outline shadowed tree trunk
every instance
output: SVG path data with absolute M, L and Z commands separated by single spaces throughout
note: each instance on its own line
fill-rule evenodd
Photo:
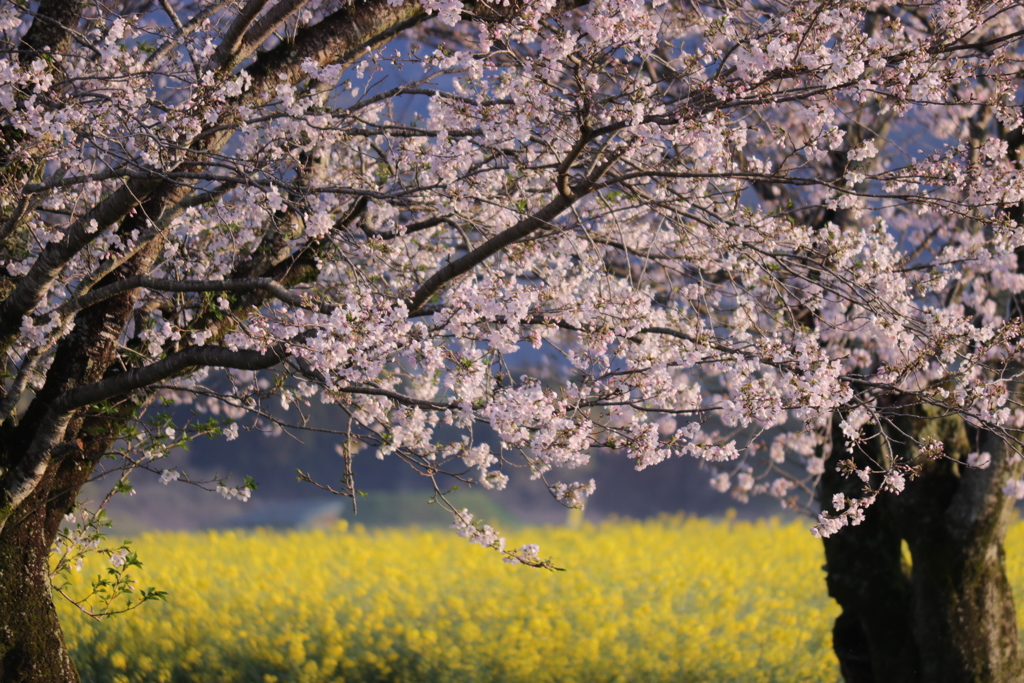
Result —
M 828 590 L 844 610 L 833 627 L 834 646 L 846 683 L 1000 683 L 1024 681 L 1024 671 L 1013 595 L 1005 573 L 1004 542 L 1014 502 L 1002 492 L 1008 481 L 1021 478 L 1023 463 L 1006 442 L 1020 440 L 1020 432 L 1013 430 L 1004 437 L 968 427 L 961 417 L 947 414 L 933 405 L 889 406 L 899 415 L 884 436 L 876 428 L 856 454 L 845 452 L 840 414 L 833 417 L 833 447 L 820 484 L 822 506 L 829 510 L 834 493 L 859 498 L 861 483 L 857 476 L 844 477 L 835 470 L 840 461 L 851 458 L 859 469 L 899 462 L 916 466 L 918 476 L 907 481 L 906 490 L 901 494 L 881 493 L 878 502 L 866 511 L 866 521 L 824 540 Z M 972 147 L 980 150 L 991 135 L 992 110 L 982 107 L 969 125 Z M 1020 169 L 1021 130 L 996 129 L 1008 146 L 1008 158 Z M 943 442 L 944 458 L 932 459 L 919 455 L 919 445 L 933 440 Z M 963 465 L 971 451 L 991 453 L 991 465 L 983 470 Z M 1024 203 L 1004 209 L 1016 221 L 1024 220 Z M 833 219 L 848 229 L 856 228 L 856 218 L 850 213 Z M 1024 272 L 1024 250 L 1017 248 L 1018 272 Z M 1012 377 L 1021 370 L 1016 366 L 1004 368 L 1003 377 Z M 1019 316 L 1020 304 L 1015 299 L 1009 309 Z M 1019 396 L 1020 388 L 1010 385 L 1011 395 Z
M 1001 492 L 1007 480 L 1020 475 L 1003 442 L 989 433 L 968 433 L 961 419 L 919 409 L 920 416 L 899 419 L 898 430 L 922 443 L 935 439 L 943 443 L 947 459 L 922 460 L 910 439 L 890 436 L 895 458 L 920 466 L 920 476 L 909 482 L 899 496 L 884 492 L 867 512 L 865 521 L 824 540 L 828 590 L 844 610 L 833 627 L 834 646 L 846 683 L 1004 683 L 1024 680 L 1013 595 L 1005 573 L 1004 539 L 1014 502 Z M 842 434 L 836 429 L 834 448 L 821 483 L 822 501 L 831 501 L 833 494 L 857 495 L 861 481 L 855 476 L 845 478 L 834 470 L 838 461 L 851 457 L 841 446 Z M 891 457 L 881 452 L 877 431 L 864 450 L 854 457 L 859 466 L 869 465 L 869 457 L 883 463 Z M 971 450 L 992 453 L 992 465 L 985 470 L 969 468 L 960 463 Z M 903 554 L 903 542 L 909 550 L 909 564 Z
M 0 681 L 7 683 L 34 683 L 38 681 L 63 681 L 71 683 L 79 680 L 68 654 L 52 599 L 48 568 L 48 560 L 53 537 L 48 531 L 44 513 L 39 511 L 11 520 L 0 533 Z M 39 505 L 23 508 L 41 510 Z
M 10 515 L 0 529 L 0 679 L 3 683 L 26 682 L 65 683 L 79 680 L 65 646 L 53 602 L 49 577 L 49 555 L 64 515 L 72 509 L 79 491 L 125 425 L 134 417 L 140 405 L 130 400 L 121 402 L 116 408 L 77 417 L 69 423 L 67 433 L 75 436 L 51 449 L 48 466 L 32 493 Z M 50 402 L 71 384 L 96 378 L 107 369 L 117 337 L 102 333 L 113 322 L 121 321 L 132 312 L 132 298 L 124 296 L 80 315 L 75 331 L 59 345 L 52 368 L 56 369 L 18 424 L 11 419 L 0 425 L 0 456 L 9 462 L 11 454 L 25 451 L 46 419 Z

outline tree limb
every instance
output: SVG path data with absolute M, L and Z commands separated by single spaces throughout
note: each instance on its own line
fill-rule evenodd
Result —
M 260 277 L 228 280 L 175 280 L 140 275 L 131 277 L 110 285 L 96 289 L 81 297 L 67 302 L 58 309 L 59 314 L 69 314 L 88 307 L 127 291 L 137 288 L 145 288 L 158 291 L 195 293 L 200 292 L 250 292 L 256 290 L 262 290 L 295 307 L 319 310 L 301 297 L 288 290 L 273 279 Z
M 551 221 L 596 187 L 598 182 L 629 147 L 624 144 L 617 150 L 610 153 L 604 163 L 600 164 L 584 179 L 571 187 L 568 193 L 561 193 L 533 215 L 520 221 L 513 226 L 494 236 L 478 247 L 454 261 L 451 261 L 431 275 L 416 291 L 407 303 L 410 316 L 420 315 L 416 312 L 424 304 L 443 286 L 457 277 L 471 270 L 497 252 L 540 229 L 553 227 Z
M 58 277 L 65 265 L 82 249 L 100 235 L 101 231 L 122 218 L 139 203 L 139 198 L 148 195 L 156 186 L 158 181 L 150 180 L 130 181 L 69 226 L 61 240 L 48 244 L 27 273 L 18 283 L 13 291 L 0 305 L 0 347 L 9 336 L 18 332 L 24 315 L 32 311 L 44 297 Z
M 132 369 L 68 391 L 55 400 L 51 409 L 59 413 L 71 411 L 129 393 L 166 380 L 193 368 L 204 367 L 219 367 L 246 370 L 260 370 L 269 368 L 286 360 L 289 355 L 284 345 L 280 344 L 265 352 L 250 350 L 233 350 L 219 346 L 200 346 L 187 348 L 150 365 Z
M 537 212 L 494 236 L 472 251 L 440 268 L 424 282 L 406 303 L 411 317 L 418 315 L 417 310 L 446 284 L 461 275 L 473 269 L 496 253 L 537 230 L 552 227 L 552 221 L 575 202 L 579 193 L 574 192 L 568 196 L 560 194 Z

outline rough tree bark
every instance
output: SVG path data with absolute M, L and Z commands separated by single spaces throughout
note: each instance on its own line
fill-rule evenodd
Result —
M 0 532 L 0 679 L 7 683 L 34 683 L 38 681 L 60 681 L 71 683 L 79 680 L 66 648 L 51 596 L 51 590 L 47 564 L 53 539 L 46 523 L 45 506 L 36 499 L 28 514 L 13 521 Z
M 1001 492 L 1006 481 L 1019 473 L 1004 442 L 991 434 L 968 430 L 961 419 L 915 409 L 918 415 L 898 420 L 899 430 L 923 442 L 931 438 L 943 442 L 947 459 L 919 461 L 918 449 L 904 436 L 889 435 L 895 457 L 920 465 L 921 473 L 900 495 L 886 494 L 866 513 L 866 521 L 824 540 L 828 591 L 843 609 L 833 629 L 834 646 L 846 683 L 1005 683 L 1024 680 L 1024 674 L 1013 597 L 1005 572 L 1004 541 L 1014 502 Z M 835 429 L 835 443 L 820 486 L 825 502 L 836 493 L 853 494 L 860 485 L 856 476 L 845 478 L 834 470 L 839 461 L 851 456 L 841 447 L 842 433 Z M 993 464 L 985 470 L 964 467 L 958 462 L 973 450 L 991 452 Z M 859 466 L 867 465 L 869 456 L 880 463 L 890 456 L 882 452 L 878 434 L 855 459 Z M 909 563 L 903 552 L 904 541 L 909 552 Z

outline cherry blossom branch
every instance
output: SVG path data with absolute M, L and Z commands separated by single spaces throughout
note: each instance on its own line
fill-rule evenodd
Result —
M 402 405 L 419 407 L 434 410 L 450 410 L 456 408 L 457 404 L 446 404 L 414 398 L 393 391 L 381 389 L 373 387 L 357 386 L 339 387 L 332 388 L 331 391 L 342 393 L 383 396 L 392 400 Z
M 127 215 L 129 211 L 137 205 L 140 197 L 147 195 L 156 186 L 156 182 L 149 180 L 128 183 L 101 202 L 66 229 L 62 239 L 48 244 L 33 264 L 29 271 L 18 283 L 15 288 L 0 304 L 0 347 L 20 328 L 23 316 L 32 311 L 50 289 L 64 267 L 78 252 L 96 238 L 100 231 Z
M 162 42 L 146 60 L 145 65 L 148 69 L 158 62 L 179 44 L 177 40 L 186 38 L 200 28 L 205 21 L 233 2 L 233 0 L 217 0 L 196 14 Z
M 540 229 L 552 227 L 552 221 L 576 201 L 581 191 L 575 189 L 573 195 L 567 196 L 560 194 L 536 213 L 492 237 L 472 251 L 440 268 L 419 287 L 406 304 L 411 315 L 416 315 L 419 308 L 447 283 L 472 269 L 506 247 Z
M 235 17 L 225 32 L 213 55 L 207 68 L 214 71 L 223 68 L 229 70 L 233 66 L 232 62 L 240 52 L 246 32 L 255 21 L 269 0 L 249 0 Z
M 590 141 L 594 139 L 593 133 L 587 128 L 583 126 L 579 139 L 568 153 L 557 169 L 556 180 L 555 185 L 560 195 L 568 199 L 573 198 L 573 191 L 569 179 L 569 170 L 583 152 Z
M 120 294 L 140 287 L 158 291 L 194 293 L 205 292 L 250 292 L 256 290 L 262 290 L 295 307 L 316 310 L 320 310 L 301 297 L 291 292 L 273 279 L 256 277 L 252 278 L 225 280 L 175 280 L 140 275 L 127 278 L 119 282 L 96 289 L 76 299 L 72 299 L 62 305 L 58 310 L 59 314 L 66 315 L 89 307 Z
M 190 347 L 170 355 L 155 363 L 138 368 L 133 368 L 90 384 L 84 385 L 68 391 L 59 396 L 50 409 L 59 415 L 85 406 L 92 405 L 159 383 L 193 368 L 206 367 L 218 367 L 245 370 L 261 370 L 270 368 L 286 360 L 289 355 L 284 345 L 278 345 L 265 352 L 244 349 L 234 350 L 219 346 L 200 346 Z
M 579 199 L 594 189 L 599 181 L 628 149 L 628 145 L 622 145 L 618 150 L 609 154 L 605 162 L 595 168 L 585 179 L 571 187 L 571 192 L 567 195 L 561 193 L 536 213 L 502 232 L 497 234 L 475 249 L 439 269 L 422 284 L 407 303 L 408 310 L 413 314 L 448 282 L 469 271 L 499 251 L 528 236 L 539 229 L 553 227 L 552 221 Z
M 299 29 L 293 41 L 283 42 L 268 52 L 261 54 L 247 70 L 253 82 L 252 88 L 262 93 L 284 80 L 295 84 L 308 76 L 302 69 L 303 62 L 310 60 L 321 66 L 347 62 L 378 41 L 390 39 L 394 34 L 426 18 L 418 2 L 410 1 L 396 7 L 385 0 L 371 0 L 362 3 L 346 5 L 314 25 Z
M 134 177 L 141 179 L 146 178 L 151 178 L 154 174 L 149 170 L 136 171 L 133 175 L 128 165 L 122 164 L 89 174 L 70 176 L 58 175 L 46 181 L 28 184 L 23 187 L 21 191 L 23 195 L 30 195 L 48 191 L 53 189 L 70 187 L 76 185 L 93 182 L 99 182 L 115 178 Z
M 931 50 L 933 54 L 939 54 L 965 50 L 981 50 L 984 48 L 1008 42 L 1020 37 L 1024 36 L 1024 29 L 986 40 L 972 43 L 950 46 L 935 50 Z
M 242 370 L 259 370 L 268 369 L 289 359 L 290 355 L 282 343 L 265 352 L 250 350 L 233 350 L 218 346 L 191 347 L 173 354 L 158 362 L 139 368 L 134 368 L 91 384 L 81 386 L 64 393 L 54 403 L 51 409 L 56 414 L 66 413 L 85 406 L 92 405 L 160 383 L 193 368 L 206 367 L 218 367 Z M 417 399 L 393 391 L 364 386 L 332 387 L 335 392 L 344 393 L 383 396 L 404 405 L 440 410 L 452 409 L 451 405 Z M 309 371 L 311 378 L 323 380 L 323 375 L 314 371 Z
M 478 106 L 514 105 L 514 100 L 508 98 L 488 99 L 480 100 L 434 88 L 413 87 L 412 85 L 401 85 L 368 98 L 361 100 L 347 109 L 348 112 L 352 113 L 381 102 L 388 101 L 400 95 L 421 95 L 429 97 L 438 97 L 448 100 Z M 425 83 L 434 78 L 433 74 L 427 78 L 421 79 L 420 83 Z
M 305 59 L 316 57 L 320 63 L 330 63 L 351 53 L 360 46 L 407 25 L 411 19 L 423 17 L 422 10 L 408 3 L 403 10 L 380 0 L 357 6 L 350 6 L 336 12 L 317 24 L 301 31 L 294 44 L 282 45 L 267 53 L 251 67 L 253 86 L 247 94 L 248 99 L 253 98 L 273 82 L 279 82 L 282 73 L 297 82 L 306 76 L 299 67 Z M 120 219 L 143 198 L 158 187 L 160 181 L 147 177 L 134 179 L 98 205 L 70 227 L 61 241 L 49 245 L 15 289 L 0 305 L 0 340 L 6 339 L 19 328 L 22 317 L 36 306 L 52 285 L 63 266 L 82 248 L 94 239 L 98 232 Z M 207 150 L 217 149 L 227 141 L 227 136 L 221 135 L 219 140 L 210 140 L 205 146 Z M 183 171 L 177 175 L 189 175 Z
M 235 66 L 245 59 L 269 38 L 271 34 L 307 4 L 308 0 L 279 0 L 270 10 L 256 21 L 246 32 L 228 68 Z

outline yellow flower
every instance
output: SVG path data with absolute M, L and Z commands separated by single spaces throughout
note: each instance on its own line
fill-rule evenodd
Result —
M 436 680 L 525 682 L 700 681 L 838 681 L 839 672 L 831 647 L 830 626 L 839 610 L 825 594 L 820 545 L 801 524 L 667 517 L 649 521 L 520 530 L 521 542 L 535 542 L 567 572 L 548 572 L 506 565 L 495 554 L 444 531 L 397 529 L 372 531 L 340 525 L 332 531 L 275 533 L 270 531 L 149 534 L 133 544 L 145 564 L 139 584 L 169 591 L 168 599 L 95 625 L 68 604 L 58 604 L 70 646 L 85 680 L 110 681 L 120 674 L 133 683 L 165 680 L 334 683 L 384 679 L 411 683 Z M 74 577 L 70 592 L 84 591 L 101 564 L 93 564 Z M 1011 576 L 1021 577 L 1021 552 L 1011 553 Z

